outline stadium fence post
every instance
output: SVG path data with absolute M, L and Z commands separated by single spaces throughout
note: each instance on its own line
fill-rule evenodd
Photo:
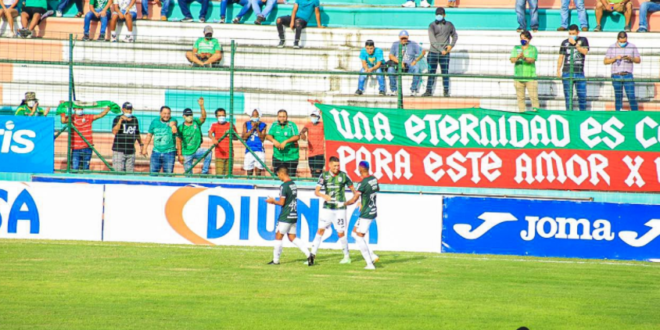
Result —
M 403 60 L 402 53 L 402 48 L 403 48 L 401 43 L 399 43 L 398 56 L 397 77 L 397 82 L 398 86 L 397 91 L 397 105 L 399 109 L 403 109 L 404 108 L 403 103 L 403 94 L 402 73 Z
M 67 130 L 68 134 L 67 139 L 67 161 L 66 172 L 69 173 L 71 168 L 71 159 L 72 153 L 71 149 L 72 137 L 72 114 L 73 110 L 72 106 L 73 80 L 73 35 L 69 33 L 69 77 L 68 96 L 69 106 L 67 110 L 67 114 L 69 119 L 67 123 Z
M 234 155 L 233 150 L 233 142 L 234 134 L 233 129 L 235 125 L 234 120 L 234 89 L 235 53 L 236 47 L 235 40 L 231 39 L 231 51 L 230 58 L 231 56 L 230 69 L 230 102 L 229 106 L 230 110 L 230 116 L 229 120 L 230 124 L 229 135 L 229 147 L 228 176 L 230 179 L 233 175 L 233 159 Z
M 573 73 L 574 75 L 574 64 L 575 46 L 571 46 L 570 49 L 570 67 L 569 74 L 570 72 L 569 81 L 569 92 L 567 97 L 568 97 L 568 110 L 572 111 L 573 109 L 573 104 L 574 78 Z

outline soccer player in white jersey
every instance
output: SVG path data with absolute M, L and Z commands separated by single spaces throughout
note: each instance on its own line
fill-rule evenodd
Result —
M 321 244 L 326 229 L 333 225 L 338 234 L 340 243 L 345 257 L 340 261 L 340 264 L 351 264 L 351 259 L 349 253 L 348 242 L 345 233 L 347 225 L 346 200 L 345 190 L 348 186 L 355 195 L 356 192 L 353 183 L 347 174 L 339 169 L 339 159 L 334 156 L 329 158 L 329 170 L 322 173 L 318 180 L 315 192 L 316 196 L 324 199 L 323 209 L 321 211 L 318 231 L 312 246 L 312 259 L 314 259 Z
M 354 227 L 352 235 L 356 241 L 361 253 L 367 264 L 365 269 L 371 270 L 375 270 L 374 262 L 378 260 L 378 256 L 371 252 L 364 236 L 368 233 L 371 223 L 376 220 L 377 212 L 377 194 L 380 190 L 377 178 L 369 173 L 370 164 L 363 160 L 359 165 L 359 169 L 362 180 L 358 185 L 356 194 L 345 204 L 351 205 L 357 202 L 358 198 L 362 200 L 359 206 L 360 214 L 357 222 Z

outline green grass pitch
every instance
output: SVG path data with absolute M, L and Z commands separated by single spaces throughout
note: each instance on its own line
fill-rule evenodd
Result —
M 303 266 L 304 256 L 295 248 L 285 248 L 280 266 L 266 266 L 272 257 L 272 248 L 226 247 L 46 241 L 0 240 L 0 329 L 333 329 L 516 329 L 521 326 L 537 329 L 660 329 L 660 265 L 652 263 L 446 254 L 379 252 L 381 260 L 376 271 L 363 271 L 364 263 L 358 251 L 352 251 L 353 264 L 340 266 L 341 252 L 332 250 L 320 250 L 317 267 Z

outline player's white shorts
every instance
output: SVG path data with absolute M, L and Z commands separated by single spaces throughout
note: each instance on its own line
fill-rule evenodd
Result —
M 296 233 L 296 223 L 292 223 L 278 222 L 277 230 L 281 235 L 291 234 L 295 235 Z
M 346 209 L 337 210 L 333 210 L 322 208 L 320 214 L 319 229 L 325 229 L 329 228 L 331 224 L 334 224 L 335 230 L 340 233 L 346 232 L 347 220 L 346 213 L 347 215 Z
M 251 171 L 252 170 L 256 167 L 258 169 L 263 170 L 264 168 L 251 153 L 246 153 L 245 155 L 243 169 L 247 171 Z M 254 152 L 254 153 L 261 161 L 265 163 L 265 152 Z
M 358 218 L 358 220 L 356 223 L 354 229 L 355 227 L 356 232 L 363 234 L 364 234 L 368 233 L 371 223 L 376 220 L 374 219 L 370 219 Z

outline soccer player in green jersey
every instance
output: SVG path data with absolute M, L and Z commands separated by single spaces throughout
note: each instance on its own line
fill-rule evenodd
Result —
M 296 237 L 296 224 L 298 219 L 297 208 L 297 187 L 290 177 L 286 166 L 281 165 L 276 170 L 278 178 L 283 182 L 280 188 L 280 197 L 278 201 L 271 197 L 266 200 L 267 203 L 281 206 L 282 208 L 278 221 L 276 233 L 276 237 L 273 254 L 273 260 L 268 264 L 273 265 L 279 265 L 283 246 L 283 238 L 286 233 L 291 242 L 301 250 L 307 256 L 307 265 L 312 266 L 314 261 L 309 251 L 302 241 Z
M 357 192 L 346 204 L 351 205 L 357 202 L 358 198 L 362 200 L 359 206 L 360 214 L 357 222 L 354 227 L 352 235 L 355 239 L 358 246 L 367 264 L 365 269 L 371 270 L 375 270 L 374 262 L 378 261 L 378 257 L 371 251 L 364 237 L 369 230 L 372 221 L 375 221 L 377 214 L 377 194 L 380 190 L 377 178 L 369 174 L 370 164 L 364 160 L 359 163 L 359 169 L 362 180 L 358 185 Z
M 332 156 L 329 160 L 329 170 L 322 173 L 318 180 L 315 192 L 316 196 L 324 199 L 323 209 L 321 211 L 318 231 L 312 246 L 312 257 L 314 259 L 322 242 L 325 231 L 333 224 L 338 234 L 342 249 L 344 253 L 344 257 L 339 264 L 350 264 L 351 261 L 349 253 L 347 237 L 345 235 L 345 230 L 347 225 L 345 188 L 349 187 L 354 195 L 356 192 L 353 183 L 347 174 L 339 170 L 339 158 Z M 320 193 L 323 187 L 324 192 Z

